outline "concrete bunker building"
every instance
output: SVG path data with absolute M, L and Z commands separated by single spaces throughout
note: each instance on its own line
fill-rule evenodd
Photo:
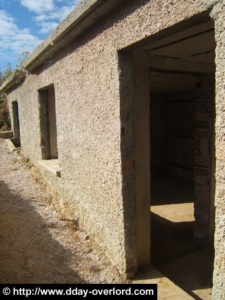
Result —
M 225 90 L 225 4 L 223 0 L 139 0 L 84 0 L 70 14 L 23 63 L 22 68 L 14 73 L 1 87 L 8 95 L 15 144 L 22 147 L 23 152 L 40 168 L 42 176 L 60 196 L 61 205 L 67 205 L 82 226 L 95 237 L 124 277 L 131 277 L 143 265 L 157 265 L 184 255 L 195 246 L 213 251 L 213 256 L 207 259 L 213 265 L 213 299 L 225 299 Z M 170 204 L 177 204 L 171 216 L 182 215 L 182 208 L 188 210 L 191 206 L 195 208 L 192 222 L 167 220 L 165 215 L 160 215 L 159 208 L 166 214 Z M 165 228 L 174 228 L 173 235 L 166 236 Z M 187 245 L 187 239 L 192 239 L 191 249 Z M 183 240 L 175 238 L 178 230 Z

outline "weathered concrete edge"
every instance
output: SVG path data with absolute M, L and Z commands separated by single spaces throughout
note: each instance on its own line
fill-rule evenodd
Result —
M 26 71 L 21 68 L 16 70 L 3 82 L 3 83 L 0 87 L 0 91 L 1 91 L 5 92 L 9 90 L 17 84 L 19 84 L 26 76 Z
M 22 63 L 21 68 L 13 72 L 11 76 L 4 82 L 0 88 L 1 91 L 8 91 L 26 77 L 26 70 L 31 71 L 40 65 L 52 55 L 63 47 L 67 45 L 70 41 L 74 39 L 83 32 L 100 18 L 105 15 L 111 10 L 118 4 L 123 0 L 83 0 L 56 28 L 29 56 Z
M 8 139 L 13 137 L 13 132 L 11 131 L 0 131 L 0 138 L 4 139 Z
M 94 23 L 101 17 L 105 15 L 123 0 L 83 0 L 56 28 L 28 57 L 22 63 L 22 67 L 14 72 L 2 85 L 0 88 L 0 90 L 5 92 L 11 89 L 23 79 L 26 77 L 26 71 L 32 71 L 57 51 L 74 39 L 83 32 Z M 220 1 L 218 0 L 204 0 L 209 8 L 212 7 Z
M 31 71 L 43 62 L 47 58 L 67 44 L 70 41 L 74 39 L 83 32 L 100 18 L 106 14 L 114 7 L 123 0 L 83 0 L 56 28 L 31 54 L 28 58 L 25 59 L 22 63 L 23 68 L 29 71 Z
M 62 176 L 60 175 L 60 171 L 61 170 L 50 167 L 48 164 L 46 164 L 44 160 L 40 161 L 37 161 L 36 165 L 39 169 L 40 167 L 43 168 L 52 174 L 57 177 L 58 177 Z
M 6 139 L 5 141 L 10 152 L 13 152 L 18 150 L 18 148 L 16 148 L 12 141 L 10 140 L 12 139 Z
M 42 52 L 48 48 L 49 47 L 54 47 L 54 42 L 59 38 L 63 38 L 61 37 L 65 34 L 69 27 L 75 25 L 76 21 L 77 21 L 89 11 L 87 10 L 92 10 L 96 4 L 102 1 L 103 0 L 84 0 L 58 25 L 54 31 L 50 33 L 46 39 L 40 44 L 37 47 L 29 56 L 29 57 L 24 60 L 22 64 L 24 68 L 30 66 L 35 59 L 42 54 Z

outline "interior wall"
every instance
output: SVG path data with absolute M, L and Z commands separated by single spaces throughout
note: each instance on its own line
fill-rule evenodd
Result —
M 161 94 L 152 93 L 150 97 L 151 107 L 151 171 L 152 175 L 174 175 L 188 179 L 193 180 L 194 156 L 194 101 L 192 92 L 186 93 L 175 93 Z
M 168 172 L 171 174 L 188 179 L 193 180 L 194 154 L 194 149 L 195 145 L 194 140 L 194 101 L 192 92 L 180 93 L 168 94 L 166 98 L 167 119 L 166 122 L 167 144 L 167 150 Z
M 214 206 L 214 197 L 211 192 L 214 187 L 214 173 L 211 172 L 214 168 L 213 164 L 215 159 L 214 154 L 214 137 L 214 111 L 215 85 L 214 74 L 205 75 L 199 76 L 197 86 L 195 92 L 195 166 L 194 170 L 195 184 L 195 193 L 194 197 L 195 201 L 195 214 L 196 224 L 194 234 L 195 241 L 199 246 L 204 247 L 209 245 L 209 240 L 212 240 L 212 236 L 214 232 Z
M 208 74 L 204 75 L 196 75 L 196 87 L 192 90 L 180 92 L 158 93 L 152 93 L 150 98 L 151 108 L 151 129 L 150 133 L 151 137 L 151 166 L 152 184 L 158 176 L 170 176 L 174 175 L 188 180 L 194 184 L 194 191 L 193 198 L 189 201 L 194 201 L 194 210 L 195 220 L 194 239 L 195 243 L 201 247 L 205 247 L 209 245 L 208 240 L 212 241 L 214 222 L 214 205 L 213 203 L 214 199 L 211 192 L 213 188 L 214 180 L 214 175 L 212 172 L 214 158 L 213 149 L 213 120 L 214 86 L 214 75 Z M 153 192 L 156 188 L 153 184 Z
M 167 161 L 166 144 L 167 146 L 166 139 L 166 128 L 167 118 L 166 113 L 167 115 L 166 108 L 166 99 L 165 95 L 157 94 L 150 94 L 150 128 L 151 134 L 150 132 L 151 144 L 151 172 L 152 176 L 157 175 L 167 174 Z

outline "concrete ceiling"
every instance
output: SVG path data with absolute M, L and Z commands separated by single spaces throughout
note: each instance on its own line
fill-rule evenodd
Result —
M 196 26 L 191 27 L 170 37 L 166 37 L 153 43 L 148 43 L 141 48 L 148 51 L 150 60 L 150 79 L 151 91 L 154 92 L 168 93 L 169 92 L 190 90 L 195 87 L 196 79 L 199 74 L 206 73 L 214 73 L 215 66 L 214 63 L 214 55 L 215 43 L 213 25 L 210 21 Z

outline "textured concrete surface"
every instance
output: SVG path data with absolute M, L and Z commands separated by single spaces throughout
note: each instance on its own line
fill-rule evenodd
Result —
M 13 136 L 13 132 L 11 131 L 0 131 L 0 138 L 6 138 L 6 139 L 14 137 Z
M 42 64 L 31 72 L 27 72 L 25 81 L 17 83 L 19 87 L 11 90 L 8 96 L 9 102 L 17 100 L 19 105 L 22 150 L 34 161 L 41 160 L 39 107 L 38 90 L 54 83 L 56 102 L 56 120 L 58 136 L 58 149 L 61 178 L 52 177 L 43 171 L 43 175 L 61 197 L 63 205 L 68 205 L 76 218 L 86 230 L 93 234 L 122 274 L 129 273 L 129 268 L 135 269 L 136 265 L 135 259 L 130 262 L 129 258 L 135 258 L 135 207 L 134 192 L 131 187 L 134 182 L 134 175 L 132 167 L 134 156 L 131 143 L 126 153 L 127 157 L 126 163 L 122 168 L 128 172 L 121 175 L 122 166 L 121 149 L 122 142 L 121 131 L 121 111 L 120 106 L 132 102 L 129 85 L 124 84 L 120 85 L 120 66 L 118 62 L 118 50 L 126 48 L 180 22 L 202 13 L 210 11 L 211 16 L 215 21 L 216 55 L 216 135 L 215 139 L 216 149 L 216 194 L 215 198 L 216 214 L 214 288 L 214 299 L 225 299 L 225 261 L 224 257 L 225 249 L 224 236 L 225 220 L 224 202 L 225 192 L 225 163 L 224 156 L 225 142 L 224 135 L 225 112 L 224 86 L 225 48 L 224 43 L 225 5 L 223 1 L 216 0 L 212 1 L 176 0 L 167 1 L 155 0 L 131 1 L 122 2 L 117 9 L 101 19 L 93 26 L 74 39 L 58 53 L 54 53 L 49 57 L 42 60 Z M 126 124 L 125 135 L 128 144 L 132 136 L 126 136 L 130 131 L 126 132 L 126 128 L 132 128 L 131 112 L 128 108 L 122 118 Z M 122 77 L 130 76 L 129 67 Z M 121 95 L 127 96 L 122 100 Z
M 199 299 L 210 300 L 212 296 L 212 276 L 213 254 L 210 249 L 200 249 L 194 246 L 193 241 L 194 208 L 192 203 L 179 203 L 181 204 L 157 205 L 151 206 L 151 211 L 154 213 L 151 215 L 152 225 L 152 264 L 166 277 L 167 277 L 175 284 L 185 291 L 195 299 Z
M 225 19 L 225 5 L 224 1 L 220 1 L 212 10 L 211 15 L 215 21 L 215 36 L 217 44 L 216 51 L 216 117 L 216 134 L 215 138 L 216 166 L 216 171 L 215 178 L 216 182 L 215 193 L 215 203 L 216 211 L 215 222 L 216 226 L 215 231 L 215 243 L 214 241 L 215 249 L 214 271 L 213 284 L 213 299 L 225 299 L 225 222 L 225 171 L 225 126 L 224 128 L 225 120 L 225 45 L 225 33 L 224 29 Z
M 38 164 L 43 168 L 44 168 L 50 172 L 54 175 L 60 177 L 60 168 L 59 163 L 57 159 L 53 159 L 49 160 L 44 160 L 38 161 Z
M 95 24 L 101 17 L 105 15 L 123 0 L 103 1 L 105 0 L 83 0 L 57 27 L 32 53 L 28 58 L 23 61 L 22 66 L 26 69 L 30 71 L 37 67 L 50 57 L 52 57 L 55 53 L 61 49 L 72 40 L 73 40 L 80 35 L 86 30 Z
M 212 265 L 208 258 L 209 253 L 204 250 L 199 250 L 190 254 L 161 265 L 158 268 L 158 270 L 171 280 L 175 284 L 188 293 L 195 299 L 212 300 L 212 276 L 211 278 L 212 270 Z
M 11 139 L 6 139 L 6 142 L 8 146 L 9 151 L 11 152 L 19 150 L 21 148 L 16 148 Z
M 151 271 L 147 271 L 139 276 L 139 275 L 133 280 L 132 281 L 133 284 L 157 284 L 158 288 L 158 300 L 164 300 L 171 299 L 178 300 L 182 299 L 187 300 L 195 299 L 192 297 L 179 287 L 161 273 L 157 270 L 153 268 L 152 267 Z

